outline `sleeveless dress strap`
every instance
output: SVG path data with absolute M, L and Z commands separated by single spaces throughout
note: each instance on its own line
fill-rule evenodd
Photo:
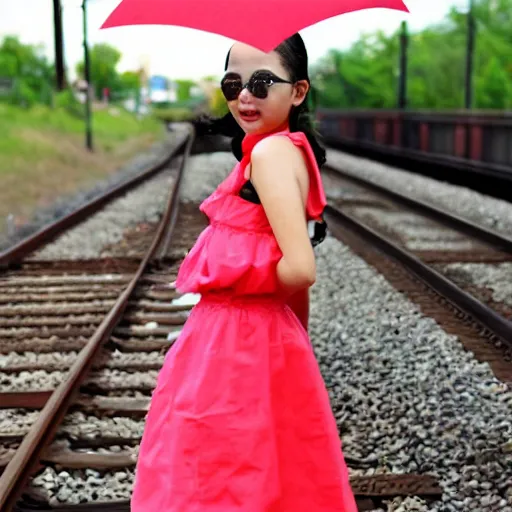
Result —
M 327 203 L 320 172 L 314 153 L 306 136 L 303 132 L 291 132 L 286 130 L 269 134 L 257 135 L 247 135 L 244 139 L 242 145 L 243 153 L 243 157 L 237 166 L 236 177 L 232 184 L 233 192 L 245 200 L 257 204 L 261 204 L 257 193 L 250 180 L 246 180 L 244 173 L 245 167 L 250 163 L 251 153 L 254 147 L 259 141 L 268 136 L 274 135 L 287 136 L 295 146 L 300 147 L 306 160 L 309 176 L 309 190 L 306 205 L 306 213 L 308 221 L 308 229 L 312 245 L 315 246 L 322 242 L 325 238 L 327 233 L 327 225 L 323 217 L 323 213 Z
M 250 163 L 251 153 L 255 145 L 261 140 L 269 136 L 286 136 L 292 141 L 294 145 L 301 148 L 306 159 L 310 183 L 306 209 L 309 220 L 322 221 L 322 214 L 327 203 L 319 168 L 314 153 L 306 136 L 303 132 L 290 132 L 287 130 L 277 132 L 259 135 L 247 135 L 242 142 L 243 157 L 238 166 L 238 178 L 235 186 L 237 191 L 242 188 L 246 181 L 243 174 L 246 166 Z
M 314 153 L 306 136 L 303 132 L 289 132 L 285 134 L 296 146 L 301 148 L 305 154 L 310 178 L 309 191 L 306 208 L 308 216 L 311 220 L 321 221 L 324 209 L 327 203 L 320 172 Z

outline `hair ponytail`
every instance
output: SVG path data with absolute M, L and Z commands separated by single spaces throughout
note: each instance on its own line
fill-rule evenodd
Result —
M 221 118 L 216 118 L 206 115 L 201 115 L 191 122 L 193 123 L 197 136 L 212 135 L 222 135 L 231 138 L 231 147 L 234 155 L 239 161 L 243 158 L 242 149 L 242 141 L 245 135 L 245 133 L 240 127 L 230 112 Z
M 314 92 L 312 92 L 310 80 L 308 72 L 308 57 L 306 48 L 303 40 L 298 32 L 281 43 L 275 50 L 280 55 L 282 63 L 289 73 L 293 81 L 297 82 L 303 80 L 307 81 L 310 87 L 302 104 L 296 108 L 292 107 L 289 122 L 290 131 L 295 132 L 299 131 L 303 132 L 306 136 L 315 156 L 319 168 L 326 162 L 326 150 L 319 144 L 318 136 L 314 130 L 309 107 L 309 97 L 314 96 Z
M 311 118 L 311 115 L 307 101 L 307 95 L 302 104 L 298 107 L 292 107 L 292 110 L 290 114 L 289 125 L 291 132 L 303 132 L 307 138 L 310 145 L 313 151 L 318 167 L 320 167 L 326 163 L 326 151 L 320 144 L 316 135 Z
M 234 155 L 239 161 L 243 158 L 242 149 L 242 143 L 245 133 L 240 127 L 230 112 L 221 118 L 216 118 L 202 114 L 191 123 L 195 126 L 197 136 L 210 135 L 222 135 L 231 138 L 231 147 Z M 306 97 L 303 103 L 298 107 L 292 107 L 289 120 L 289 127 L 291 132 L 303 132 L 307 138 L 315 156 L 318 166 L 321 167 L 326 161 L 326 153 L 324 148 L 320 144 L 314 129 Z

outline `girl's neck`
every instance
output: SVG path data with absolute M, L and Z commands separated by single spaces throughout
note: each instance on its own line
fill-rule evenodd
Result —
M 288 123 L 283 123 L 281 126 L 271 131 L 259 134 L 246 134 L 242 142 L 242 151 L 244 156 L 250 154 L 254 146 L 260 141 L 267 137 L 272 135 L 276 133 L 289 132 L 289 127 Z

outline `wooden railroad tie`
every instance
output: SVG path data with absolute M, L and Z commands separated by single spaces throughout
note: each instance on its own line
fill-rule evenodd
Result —
M 350 479 L 350 483 L 355 496 L 359 512 L 369 511 L 375 509 L 383 499 L 391 499 L 395 497 L 416 496 L 428 499 L 437 499 L 441 497 L 442 491 L 436 478 L 430 475 L 406 474 L 383 474 L 379 475 L 355 477 Z
M 417 496 L 431 498 L 440 497 L 442 493 L 435 478 L 428 475 L 402 474 L 386 474 L 351 478 L 351 485 L 356 497 L 359 512 L 369 511 L 376 507 L 375 499 L 388 499 L 398 496 Z M 62 512 L 130 512 L 130 504 L 126 502 L 100 503 L 93 503 L 77 505 L 61 505 L 44 509 Z M 35 489 L 25 494 L 14 512 L 26 512 L 30 510 L 34 510 L 33 506 L 41 505 L 46 500 Z

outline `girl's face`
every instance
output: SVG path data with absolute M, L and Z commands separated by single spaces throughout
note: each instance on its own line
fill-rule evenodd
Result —
M 294 84 L 290 83 L 291 78 L 282 64 L 279 54 L 274 51 L 266 53 L 242 43 L 236 43 L 231 49 L 228 65 L 223 81 L 223 88 L 228 96 L 227 101 L 230 112 L 246 134 L 261 134 L 288 128 L 288 120 L 291 107 L 300 105 L 303 101 L 309 88 L 309 83 L 305 79 Z M 240 86 L 250 83 L 240 91 Z

